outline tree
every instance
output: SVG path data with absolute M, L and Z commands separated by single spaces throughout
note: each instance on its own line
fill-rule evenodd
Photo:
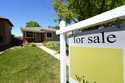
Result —
M 57 29 L 58 31 L 59 27 L 60 26 L 54 26 L 53 29 Z
M 63 0 L 53 0 L 53 4 L 52 2 L 54 8 L 56 11 L 58 18 L 54 21 L 59 22 L 60 20 L 64 20 L 68 23 L 71 23 L 71 18 L 73 20 L 75 16 L 74 15 L 72 11 L 68 8 L 67 4 L 64 3 Z
M 53 3 L 56 3 L 54 4 L 53 5 L 56 11 L 59 18 L 60 19 L 65 19 L 69 21 L 74 21 L 75 18 L 75 22 L 77 22 L 76 19 L 79 21 L 83 20 L 96 15 L 109 10 L 122 5 L 125 4 L 125 0 L 53 0 Z M 66 15 L 69 14 L 70 14 L 70 16 Z M 66 12 L 63 10 L 67 10 Z M 61 12 L 62 11 L 64 12 Z M 66 19 L 67 18 L 69 19 Z
M 73 12 L 74 13 L 79 16 L 78 17 L 77 19 L 80 21 L 96 15 L 112 9 L 122 5 L 125 4 L 125 0 L 67 0 L 67 4 L 68 6 Z
M 34 21 L 30 21 L 26 23 L 26 27 L 40 27 L 40 24 L 38 22 Z

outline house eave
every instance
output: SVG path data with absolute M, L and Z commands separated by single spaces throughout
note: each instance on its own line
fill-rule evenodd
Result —
M 6 18 L 2 17 L 0 17 L 1 20 L 4 20 L 10 24 L 10 26 L 14 27 L 12 26 L 14 26 L 10 20 Z

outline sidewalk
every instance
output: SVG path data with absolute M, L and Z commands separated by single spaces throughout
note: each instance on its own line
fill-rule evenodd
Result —
M 4 52 L 2 51 L 0 53 L 1 54 Z

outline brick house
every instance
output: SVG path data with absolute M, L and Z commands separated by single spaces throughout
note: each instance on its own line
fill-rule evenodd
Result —
M 57 35 L 56 34 L 56 30 L 51 28 L 35 27 L 26 27 L 21 29 L 23 34 L 23 40 L 29 42 L 37 42 L 50 41 L 58 41 L 59 39 Z
M 11 38 L 12 34 L 11 36 L 11 30 L 13 26 L 13 24 L 11 23 L 9 19 L 2 17 L 0 17 L 0 49 L 7 47 L 10 43 L 11 42 Z

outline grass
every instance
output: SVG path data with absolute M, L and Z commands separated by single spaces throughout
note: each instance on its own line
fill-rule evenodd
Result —
M 49 41 L 47 42 L 42 43 L 45 45 L 43 46 L 45 46 L 58 52 L 59 54 L 60 48 L 59 42 L 53 41 Z
M 48 54 L 40 49 L 36 47 L 26 46 L 27 47 L 12 49 L 10 49 L 6 51 L 2 54 L 0 54 L 0 83 L 59 83 L 59 61 Z

